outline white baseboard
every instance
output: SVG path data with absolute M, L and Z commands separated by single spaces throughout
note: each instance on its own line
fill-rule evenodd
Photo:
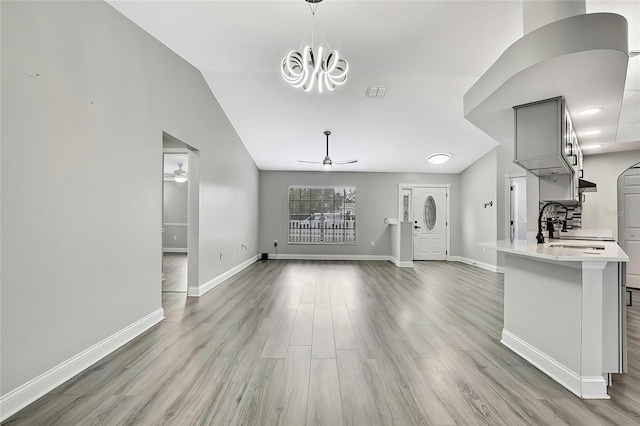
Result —
M 187 253 L 189 249 L 185 248 L 163 248 L 163 253 Z
M 412 261 L 401 261 L 398 259 L 394 257 L 390 256 L 388 259 L 398 267 L 403 268 L 413 268 L 414 266 Z
M 187 294 L 190 297 L 199 297 L 217 286 L 229 278 L 238 273 L 249 266 L 254 263 L 259 259 L 259 255 L 257 255 L 252 257 L 240 264 L 218 276 L 212 279 L 198 287 L 189 287 Z
M 3 421 L 61 384 L 73 377 L 144 332 L 164 319 L 164 311 L 162 307 L 143 318 L 117 332 L 98 343 L 83 351 L 48 371 L 0 397 L 0 421 Z
M 447 259 L 449 261 L 456 261 L 460 262 L 481 268 L 493 272 L 500 273 L 504 273 L 504 268 L 471 259 L 465 257 L 459 256 L 448 256 Z
M 269 259 L 294 260 L 350 260 L 373 261 L 393 261 L 391 257 L 386 255 L 341 255 L 331 254 L 327 255 L 319 254 L 279 254 L 269 253 Z
M 503 328 L 501 343 L 528 361 L 537 368 L 559 383 L 577 396 L 583 399 L 611 399 L 607 393 L 607 384 L 604 377 L 584 377 L 573 371 L 546 354 L 537 349 Z

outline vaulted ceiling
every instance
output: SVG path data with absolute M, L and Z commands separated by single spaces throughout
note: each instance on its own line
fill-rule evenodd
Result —
M 302 0 L 268 1 L 110 1 L 111 5 L 201 71 L 242 141 L 261 170 L 320 170 L 319 165 L 300 163 L 296 160 L 322 160 L 325 153 L 324 130 L 331 130 L 330 146 L 332 160 L 357 158 L 359 163 L 334 167 L 346 171 L 361 171 L 458 173 L 496 146 L 496 142 L 463 118 L 463 95 L 507 48 L 523 35 L 521 1 L 355 1 L 325 0 L 318 5 L 314 21 L 315 46 L 323 38 L 349 62 L 348 81 L 333 92 L 307 92 L 289 86 L 280 76 L 280 65 L 283 57 L 311 36 L 312 18 L 308 3 Z M 633 136 L 640 126 L 640 58 L 631 58 L 621 119 Z M 640 1 L 587 1 L 587 12 L 609 11 L 622 14 L 629 20 L 630 50 L 640 50 Z M 439 152 L 451 153 L 452 159 L 445 164 L 432 165 L 425 162 L 426 156 Z M 386 97 L 374 99 L 365 96 L 370 86 L 387 88 Z M 619 148 L 639 149 L 637 142 Z

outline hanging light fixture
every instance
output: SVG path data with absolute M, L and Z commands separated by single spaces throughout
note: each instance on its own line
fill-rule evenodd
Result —
M 294 87 L 301 87 L 307 92 L 312 90 L 316 84 L 319 92 L 322 93 L 323 88 L 333 91 L 335 87 L 344 84 L 347 78 L 348 65 L 345 59 L 340 58 L 338 52 L 329 48 L 328 44 L 325 39 L 328 55 L 325 61 L 323 46 L 319 46 L 316 54 L 314 54 L 313 47 L 313 22 L 317 5 L 323 0 L 305 0 L 309 5 L 312 15 L 312 23 L 311 44 L 305 46 L 297 51 L 292 51 L 282 60 L 281 71 L 283 78 Z
M 175 182 L 179 183 L 183 183 L 187 181 L 188 179 L 188 175 L 186 171 L 182 169 L 183 163 L 177 163 L 179 167 L 179 168 L 174 171 L 174 176 L 173 178 Z

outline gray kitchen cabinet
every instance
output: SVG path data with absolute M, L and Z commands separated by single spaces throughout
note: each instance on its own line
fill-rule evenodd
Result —
M 578 185 L 581 173 L 581 154 L 576 134 L 573 128 L 568 110 L 562 97 L 548 99 L 514 107 L 515 135 L 514 162 L 541 178 L 541 193 L 544 186 L 550 188 L 553 194 L 542 199 L 549 200 L 578 200 L 579 196 Z

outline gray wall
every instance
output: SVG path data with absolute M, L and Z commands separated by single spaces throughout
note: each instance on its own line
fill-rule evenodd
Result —
M 602 229 L 613 230 L 614 236 L 617 240 L 617 179 L 628 168 L 640 162 L 640 151 L 621 152 L 584 156 L 584 178 L 597 184 L 597 192 L 585 194 L 586 200 L 583 204 L 582 215 L 583 229 Z
M 0 393 L 4 395 L 161 307 L 162 134 L 163 130 L 200 150 L 200 283 L 207 282 L 257 253 L 258 171 L 199 72 L 104 2 L 0 2 L 1 7 L 1 68 L 2 152 L 0 172 L 2 206 L 1 265 L 2 296 L 0 309 L 1 337 Z M 242 242 L 249 250 L 235 253 Z M 40 73 L 36 79 L 24 73 Z M 219 261 L 219 251 L 228 253 Z
M 495 241 L 497 236 L 497 222 L 498 212 L 503 213 L 503 206 L 497 204 L 497 168 L 498 154 L 495 148 L 462 172 L 460 178 L 462 206 L 461 219 L 461 250 L 460 255 L 466 258 L 492 265 L 497 265 L 497 251 L 480 248 L 478 244 L 484 242 Z M 488 201 L 493 201 L 493 206 L 483 207 Z
M 187 249 L 188 199 L 188 182 L 180 183 L 170 180 L 164 180 L 163 187 L 163 249 Z
M 451 184 L 452 225 L 451 230 L 451 250 L 453 254 L 459 252 L 459 228 L 460 192 L 459 175 L 453 174 L 360 173 L 354 172 L 294 172 L 260 171 L 259 252 L 274 253 L 273 242 L 278 239 L 279 253 L 286 254 L 361 255 L 375 255 L 388 256 L 392 254 L 390 226 L 384 224 L 384 218 L 396 218 L 398 214 L 398 183 L 447 184 Z M 355 186 L 357 190 L 357 242 L 356 246 L 342 245 L 311 245 L 287 244 L 288 228 L 288 189 L 289 185 L 330 186 Z M 376 246 L 370 246 L 372 240 Z

